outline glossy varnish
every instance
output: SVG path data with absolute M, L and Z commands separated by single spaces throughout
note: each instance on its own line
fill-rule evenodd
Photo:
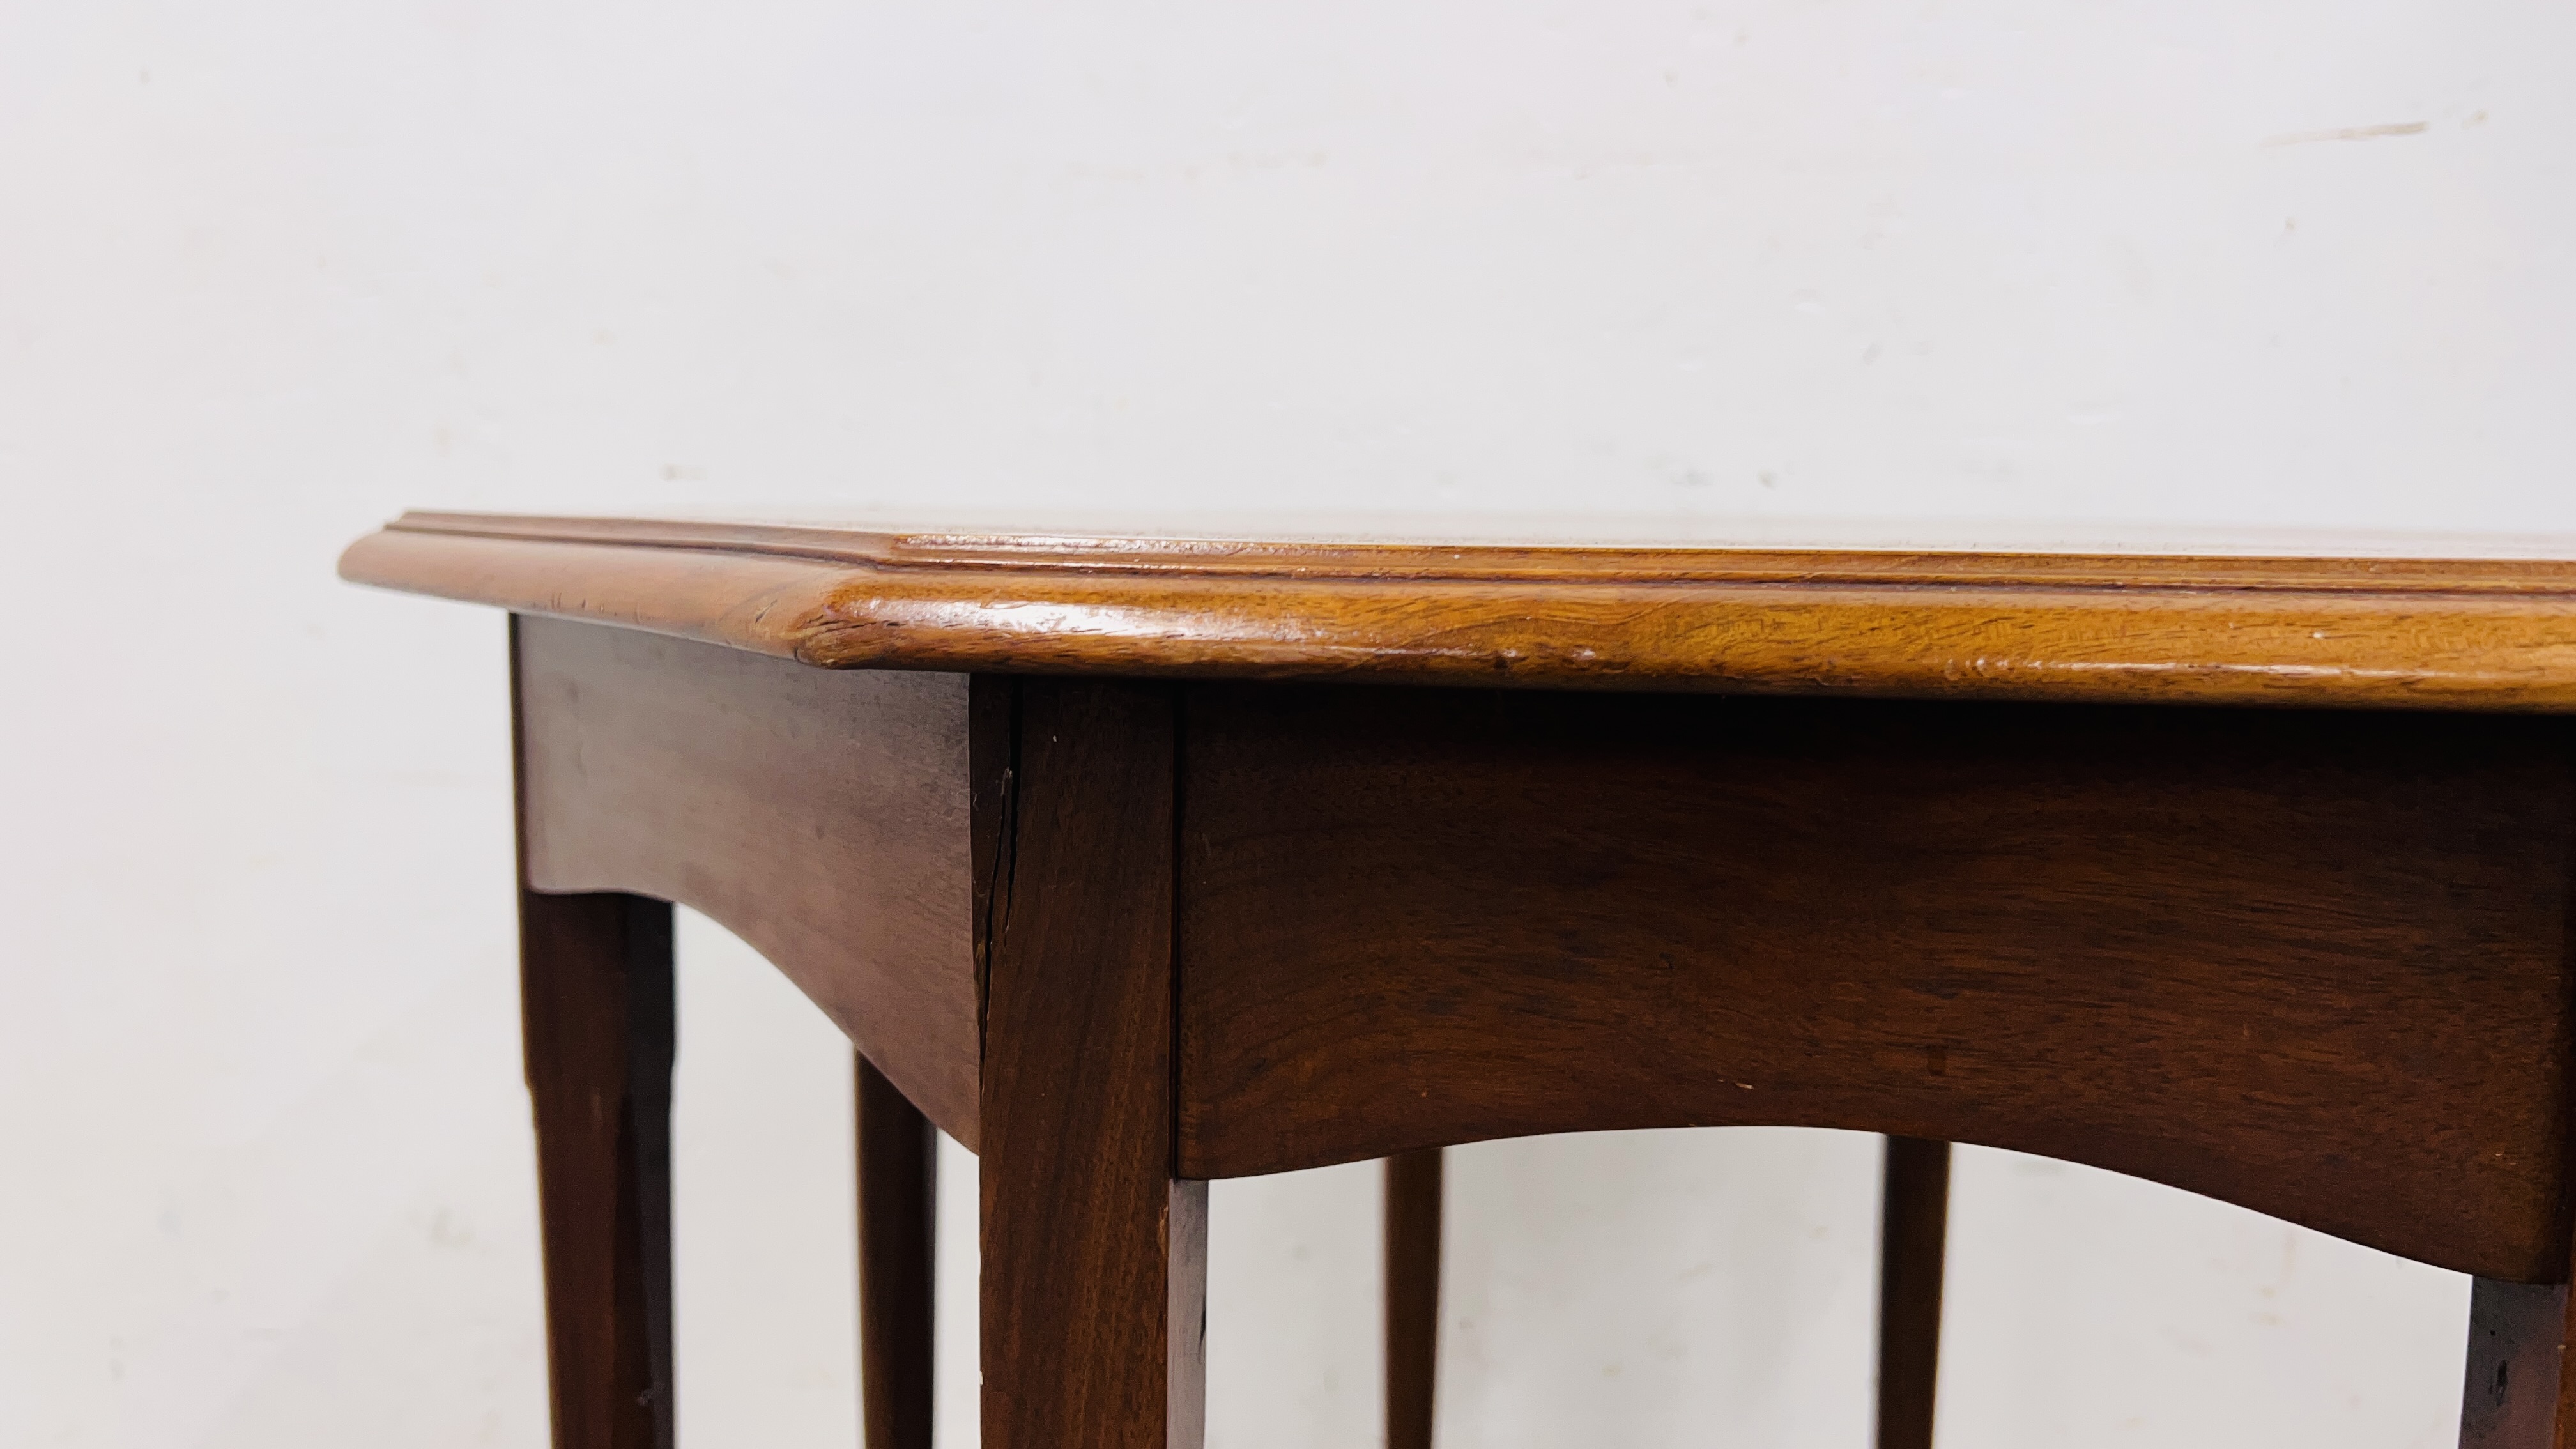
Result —
M 928 1436 L 930 1121 L 981 1151 L 983 1437 L 990 1446 L 1200 1446 L 1207 1180 L 1389 1154 L 1387 1352 L 1390 1442 L 1419 1447 L 1434 1419 L 1440 1146 L 1488 1137 L 1611 1128 L 1765 1122 L 1888 1133 L 1878 1437 L 1884 1449 L 1922 1449 L 1935 1418 L 1947 1141 L 2084 1161 L 2217 1197 L 2477 1277 L 2465 1359 L 2463 1445 L 2567 1449 L 2568 1105 L 2576 786 L 2575 568 L 2561 564 L 1418 547 L 874 533 L 736 525 L 412 516 L 349 551 L 349 576 L 513 608 L 529 1079 L 537 1118 L 558 1444 L 647 1449 L 672 1435 L 667 1119 L 671 1047 L 669 905 L 702 908 L 780 964 L 861 1047 L 860 1226 L 869 1449 L 916 1449 Z
M 1350 678 L 1533 686 L 2011 698 L 2176 700 L 2431 708 L 2576 709 L 2576 566 L 2567 563 L 1358 545 L 936 534 L 425 513 L 408 516 L 350 549 L 341 570 L 364 582 L 717 642 L 824 666 L 1274 678 Z

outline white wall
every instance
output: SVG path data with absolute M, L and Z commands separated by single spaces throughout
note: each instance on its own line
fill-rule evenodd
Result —
M 513 1016 L 500 624 L 489 615 L 335 585 L 335 548 L 399 506 L 1173 515 L 1322 509 L 1585 536 L 2259 543 L 2266 529 L 2381 531 L 2372 548 L 2567 546 L 2429 535 L 2576 533 L 2564 404 L 2575 378 L 2573 11 L 2546 3 L 1634 3 L 964 4 L 172 3 L 7 1 L 0 13 L 0 602 L 12 621 L 0 793 L 0 1444 L 129 1446 L 536 1445 L 543 1433 L 530 1167 Z M 1458 1154 L 1443 1424 L 1451 1445 L 1861 1444 L 1874 1169 L 1865 1139 L 1749 1131 L 1500 1144 Z M 1942 1427 L 1951 1446 L 2447 1444 L 2465 1292 L 2461 1280 L 2105 1174 L 1973 1153 L 1960 1163 Z M 694 1443 L 848 1444 L 846 1067 L 827 1028 L 718 931 L 685 930 L 680 1219 L 684 1414 Z M 1365 1167 L 1218 1189 L 1212 1381 L 1223 1447 L 1367 1444 L 1373 1432 L 1372 1182 Z

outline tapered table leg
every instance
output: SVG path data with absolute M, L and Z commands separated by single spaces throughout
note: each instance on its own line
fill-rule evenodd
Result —
M 1206 1184 L 1177 1180 L 1173 1075 L 1174 701 L 1168 689 L 1136 684 L 1031 678 L 1020 683 L 1017 755 L 1005 878 L 996 885 L 981 1086 L 983 1446 L 987 1449 L 1200 1449 L 1203 1406 Z
M 1428 1449 L 1432 1442 L 1438 1335 L 1443 1203 L 1443 1151 L 1437 1148 L 1394 1156 L 1384 1161 L 1384 1324 L 1385 1416 L 1388 1449 Z
M 931 1124 L 863 1055 L 856 1059 L 860 1347 L 865 1449 L 928 1449 L 931 1443 L 934 1304 L 936 1136 Z
M 671 1312 L 669 1109 L 675 1034 L 671 908 L 662 902 L 618 894 L 550 895 L 521 891 L 523 1022 L 527 1075 L 535 1114 L 554 1444 L 560 1449 L 670 1449 L 674 1442 Z
M 1944 1142 L 1890 1136 L 1885 1143 L 1878 1354 L 1877 1449 L 1928 1449 L 1932 1442 L 1946 1236 L 1950 1146 Z

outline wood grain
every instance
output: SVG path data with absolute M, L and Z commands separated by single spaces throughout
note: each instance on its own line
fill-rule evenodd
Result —
M 1386 1158 L 1383 1173 L 1385 1427 L 1387 1449 L 1431 1449 L 1434 1433 L 1444 1205 L 1444 1153 L 1436 1148 Z
M 2567 1286 L 2505 1283 L 2481 1277 L 2473 1280 L 2459 1443 L 2462 1449 L 2566 1449 L 2576 1422 L 2561 1406 L 2561 1373 L 2569 1295 Z
M 1823 1126 L 2004 1147 L 2105 1167 L 2221 1198 L 2414 1259 L 2512 1281 L 2564 1281 L 2568 890 L 2576 807 L 2567 724 L 2512 717 L 1194 685 L 1185 692 L 1181 1171 L 1196 1178 L 1272 1172 L 1511 1134 L 1732 1123 Z
M 692 906 L 726 926 L 790 976 L 929 1118 L 970 1148 L 977 1143 L 977 896 L 971 811 L 970 682 L 954 675 L 822 671 L 706 645 L 554 619 L 522 619 L 517 631 L 527 872 L 532 886 L 551 891 L 624 890 Z
M 1891 1136 L 1885 1141 L 1877 1340 L 1876 1449 L 1932 1449 L 1937 1382 L 1950 1169 L 1949 1143 Z
M 1169 690 L 1120 682 L 1026 680 L 1020 687 L 1004 875 L 996 885 L 983 1062 L 982 1249 L 983 1439 L 986 1449 L 1198 1449 L 1202 1437 L 1206 1184 L 1176 1180 L 1173 1134 L 1173 849 L 1176 734 Z
M 2576 563 L 1403 546 L 921 534 L 667 522 L 415 513 L 351 547 L 340 568 L 357 581 L 725 644 L 826 666 L 1192 677 L 1335 678 L 1575 688 L 2576 711 Z
M 926 1118 L 862 1054 L 855 1062 L 859 1310 L 862 1421 L 865 1449 L 932 1449 L 936 1188 L 936 1133 Z
M 675 1416 L 671 1305 L 669 1109 L 675 1025 L 670 906 L 620 894 L 552 895 L 521 891 L 523 1039 L 536 1131 L 552 1423 L 556 1449 L 673 1449 Z

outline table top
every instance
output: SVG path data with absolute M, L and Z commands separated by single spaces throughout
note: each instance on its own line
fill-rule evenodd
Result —
M 349 548 L 340 572 L 358 582 L 719 643 L 819 665 L 1222 678 L 1358 678 L 1446 684 L 2378 707 L 2576 711 L 2576 561 L 1439 544 L 937 531 L 698 521 L 411 512 Z

